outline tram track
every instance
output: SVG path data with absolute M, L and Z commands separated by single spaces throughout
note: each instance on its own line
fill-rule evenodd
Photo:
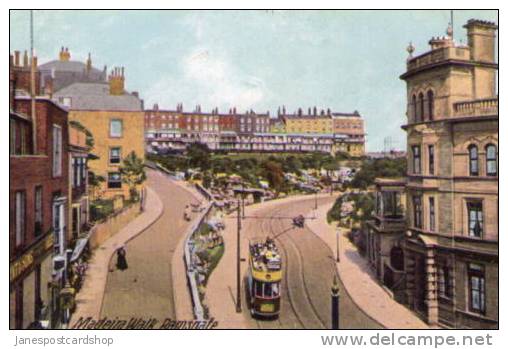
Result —
M 289 203 L 282 203 L 276 206 L 260 209 L 256 219 L 247 219 L 242 222 L 244 243 L 248 240 L 271 237 L 276 241 L 283 264 L 283 275 L 280 283 L 281 287 L 281 310 L 278 318 L 271 319 L 255 318 L 251 316 L 247 304 L 249 298 L 245 273 L 243 281 L 244 317 L 248 328 L 267 329 L 319 329 L 331 327 L 330 309 L 331 305 L 330 288 L 334 277 L 337 273 L 334 249 L 327 244 L 306 225 L 301 229 L 292 228 L 292 224 L 288 218 L 293 217 L 301 213 L 312 216 L 313 199 L 310 198 Z M 340 319 L 341 328 L 365 329 L 378 329 L 382 327 L 366 315 L 362 309 L 357 306 L 345 290 L 340 278 L 339 285 L 341 290 Z M 318 198 L 318 205 L 326 204 L 331 198 Z
M 292 260 L 297 261 L 298 274 L 296 278 L 294 273 L 290 276 L 290 267 L 288 266 L 286 275 L 288 282 L 288 290 L 291 289 L 297 291 L 298 296 L 293 298 L 292 301 L 293 309 L 295 309 L 295 313 L 302 322 L 303 328 L 312 329 L 321 329 L 326 327 L 317 310 L 313 303 L 307 284 L 305 275 L 304 262 L 300 249 L 295 241 L 291 237 L 289 231 L 277 237 L 277 239 L 287 255 L 288 255 L 288 250 L 292 250 Z M 272 226 L 278 226 L 278 230 L 283 232 L 285 229 L 281 220 L 276 222 L 271 222 Z M 278 212 L 286 210 L 285 207 Z M 307 203 L 308 199 L 303 202 Z
M 297 242 L 291 237 L 287 227 L 285 227 L 283 221 L 273 218 L 282 214 L 282 212 L 291 211 L 295 207 L 283 207 L 271 211 L 271 217 L 262 220 L 259 230 L 251 229 L 251 232 L 262 232 L 253 234 L 257 238 L 271 236 L 277 241 L 283 258 L 284 265 L 283 276 L 283 281 L 281 284 L 282 295 L 281 302 L 281 313 L 277 320 L 265 321 L 254 319 L 257 327 L 261 329 L 276 328 L 303 328 L 318 329 L 327 328 L 325 321 L 313 302 L 307 278 L 305 276 L 305 263 L 302 252 Z M 311 199 L 298 203 L 298 207 L 307 207 Z

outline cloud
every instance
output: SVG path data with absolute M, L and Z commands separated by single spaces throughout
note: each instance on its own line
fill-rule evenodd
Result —
M 224 110 L 234 106 L 241 110 L 252 108 L 268 94 L 264 81 L 257 77 L 246 74 L 240 70 L 228 59 L 224 56 L 218 55 L 206 48 L 195 48 L 181 60 L 178 72 L 172 76 L 163 76 L 153 85 L 147 94 L 149 102 L 159 103 L 162 108 L 172 107 L 181 101 L 186 105 L 200 104 L 203 108 L 210 109 L 217 106 Z

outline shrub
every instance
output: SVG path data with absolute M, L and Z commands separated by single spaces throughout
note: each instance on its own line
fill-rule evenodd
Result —
M 93 222 L 105 220 L 109 216 L 114 213 L 114 205 L 113 200 L 109 199 L 101 199 L 99 200 L 95 200 L 90 203 L 90 220 Z

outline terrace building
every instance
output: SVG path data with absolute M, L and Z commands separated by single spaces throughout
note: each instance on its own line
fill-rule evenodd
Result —
M 9 135 L 10 147 L 9 170 L 9 255 L 10 329 L 26 329 L 41 320 L 48 320 L 51 328 L 57 327 L 62 315 L 59 299 L 59 293 L 65 282 L 66 253 L 69 239 L 66 218 L 69 203 L 68 190 L 68 114 L 66 110 L 48 98 L 40 95 L 39 75 L 36 56 L 29 64 L 26 51 L 21 66 L 18 51 L 10 59 L 9 75 L 10 95 Z M 31 81 L 32 68 L 34 78 L 33 91 L 31 87 Z
M 333 132 L 333 124 L 337 122 L 334 118 L 341 114 L 344 119 L 346 114 L 331 113 L 323 116 L 296 117 L 285 113 L 285 106 L 282 114 L 279 109 L 278 118 L 270 118 L 269 111 L 265 114 L 258 114 L 251 110 L 239 115 L 234 107 L 226 114 L 219 113 L 218 108 L 213 109 L 211 113 L 203 113 L 199 104 L 193 112 L 184 112 L 182 105 L 178 104 L 176 110 L 160 110 L 156 104 L 152 110 L 145 110 L 146 147 L 148 151 L 164 150 L 183 151 L 188 144 L 196 142 L 205 143 L 212 150 L 252 152 L 312 152 L 335 153 L 341 151 L 346 152 L 353 156 L 364 156 L 364 137 L 363 128 L 358 130 L 358 125 L 364 125 L 358 113 L 348 114 L 352 126 L 354 123 L 354 131 L 338 134 Z

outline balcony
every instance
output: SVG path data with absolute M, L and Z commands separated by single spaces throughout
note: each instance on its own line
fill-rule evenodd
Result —
M 401 179 L 376 178 L 376 185 L 377 188 L 376 195 L 375 211 L 373 216 L 374 220 L 374 224 L 378 230 L 388 232 L 395 232 L 404 230 L 406 225 L 405 212 L 405 208 L 403 204 L 405 200 L 404 187 L 405 189 L 405 181 Z
M 483 116 L 498 115 L 498 99 L 496 96 L 495 98 L 481 99 L 469 101 L 461 102 L 454 103 L 454 116 L 457 117 Z
M 374 224 L 379 231 L 388 232 L 400 232 L 405 230 L 406 226 L 406 220 L 403 215 L 395 216 L 386 216 L 375 214 L 373 216 Z

